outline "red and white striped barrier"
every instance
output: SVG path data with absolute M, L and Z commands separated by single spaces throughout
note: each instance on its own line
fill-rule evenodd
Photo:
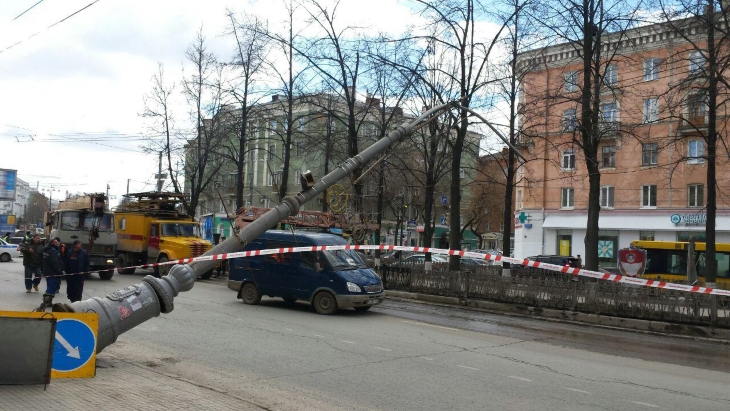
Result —
M 599 272 L 567 266 L 563 266 L 505 256 L 456 250 L 422 247 L 383 245 L 335 245 L 333 246 L 318 246 L 298 247 L 245 251 L 195 257 L 165 262 L 126 267 L 124 268 L 153 268 L 165 265 L 185 264 L 200 261 L 215 261 L 236 258 L 287 253 L 322 251 L 328 250 L 332 251 L 341 250 L 370 250 L 391 251 L 395 250 L 450 255 L 488 260 L 503 263 L 510 263 L 535 268 L 539 268 L 579 276 L 641 286 L 713 295 L 730 296 L 730 290 L 712 288 L 681 284 L 655 280 L 624 276 L 616 274 Z

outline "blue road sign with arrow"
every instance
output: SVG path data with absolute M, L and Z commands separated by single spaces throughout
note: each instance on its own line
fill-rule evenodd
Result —
M 76 370 L 87 364 L 94 355 L 96 350 L 96 336 L 94 331 L 85 323 L 79 320 L 71 318 L 60 319 L 57 323 L 53 353 L 52 370 L 59 372 L 68 372 Z

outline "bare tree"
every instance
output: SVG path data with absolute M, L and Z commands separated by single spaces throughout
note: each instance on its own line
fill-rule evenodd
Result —
M 678 144 L 688 136 L 704 142 L 706 153 L 698 146 L 693 152 L 686 151 L 677 161 L 683 163 L 689 161 L 706 162 L 706 226 L 705 279 L 707 287 L 715 287 L 717 272 L 716 249 L 716 225 L 718 186 L 716 173 L 718 153 L 723 157 L 728 155 L 727 134 L 727 107 L 730 100 L 730 82 L 725 78 L 730 65 L 730 6 L 726 1 L 712 0 L 695 1 L 683 0 L 657 0 L 663 22 L 660 27 L 669 29 L 679 37 L 685 47 L 677 47 L 669 59 L 675 69 L 677 81 L 672 82 L 666 96 L 669 118 L 679 121 L 678 134 L 670 137 L 672 144 Z M 695 192 L 696 197 L 702 200 L 702 194 Z
M 220 149 L 226 133 L 224 119 L 217 114 L 221 112 L 224 91 L 221 81 L 221 66 L 216 62 L 215 58 L 207 49 L 205 40 L 201 28 L 194 42 L 190 45 L 185 54 L 186 59 L 193 67 L 191 74 L 182 81 L 183 94 L 191 108 L 190 115 L 196 133 L 195 137 L 189 139 L 185 148 L 185 186 L 190 196 L 184 199 L 183 204 L 188 214 L 194 217 L 202 194 L 212 187 L 217 178 L 222 165 L 222 161 L 215 161 L 220 159 Z M 173 177 L 172 182 L 176 192 L 181 192 L 181 182 Z
M 236 168 L 235 188 L 236 208 L 238 209 L 244 206 L 244 168 L 247 161 L 247 149 L 249 141 L 249 132 L 248 128 L 256 111 L 255 107 L 259 101 L 256 95 L 256 84 L 264 70 L 265 57 L 269 49 L 268 38 L 265 34 L 267 28 L 256 19 L 248 20 L 244 16 L 242 22 L 232 11 L 228 10 L 227 14 L 230 24 L 227 34 L 235 39 L 236 46 L 233 61 L 227 65 L 235 70 L 235 78 L 229 88 L 228 92 L 236 102 L 235 112 L 228 116 L 234 126 L 235 139 L 232 145 L 224 144 L 221 150 L 227 160 L 232 161 Z

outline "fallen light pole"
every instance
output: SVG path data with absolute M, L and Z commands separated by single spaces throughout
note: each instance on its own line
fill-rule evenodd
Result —
M 210 261 L 197 261 L 189 264 L 173 266 L 169 273 L 161 278 L 147 276 L 143 278 L 142 283 L 130 286 L 112 293 L 103 298 L 94 297 L 70 304 L 71 309 L 75 312 L 94 312 L 99 314 L 99 323 L 97 345 L 97 352 L 114 343 L 121 334 L 152 318 L 173 311 L 173 298 L 183 291 L 188 291 L 192 289 L 199 274 L 212 270 L 217 261 Z M 413 121 L 405 123 L 355 156 L 346 160 L 338 167 L 315 183 L 310 173 L 302 176 L 302 191 L 296 195 L 285 197 L 280 204 L 245 227 L 236 236 L 232 236 L 203 255 L 221 254 L 239 251 L 249 242 L 255 239 L 287 217 L 296 215 L 299 211 L 300 206 L 313 199 L 353 171 L 382 153 L 393 144 L 434 120 L 443 112 L 458 105 L 452 103 L 447 103 L 429 110 Z

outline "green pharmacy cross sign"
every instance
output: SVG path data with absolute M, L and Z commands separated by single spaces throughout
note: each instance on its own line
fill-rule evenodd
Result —
M 598 258 L 613 258 L 614 254 L 614 242 L 610 240 L 606 241 L 598 241 Z

